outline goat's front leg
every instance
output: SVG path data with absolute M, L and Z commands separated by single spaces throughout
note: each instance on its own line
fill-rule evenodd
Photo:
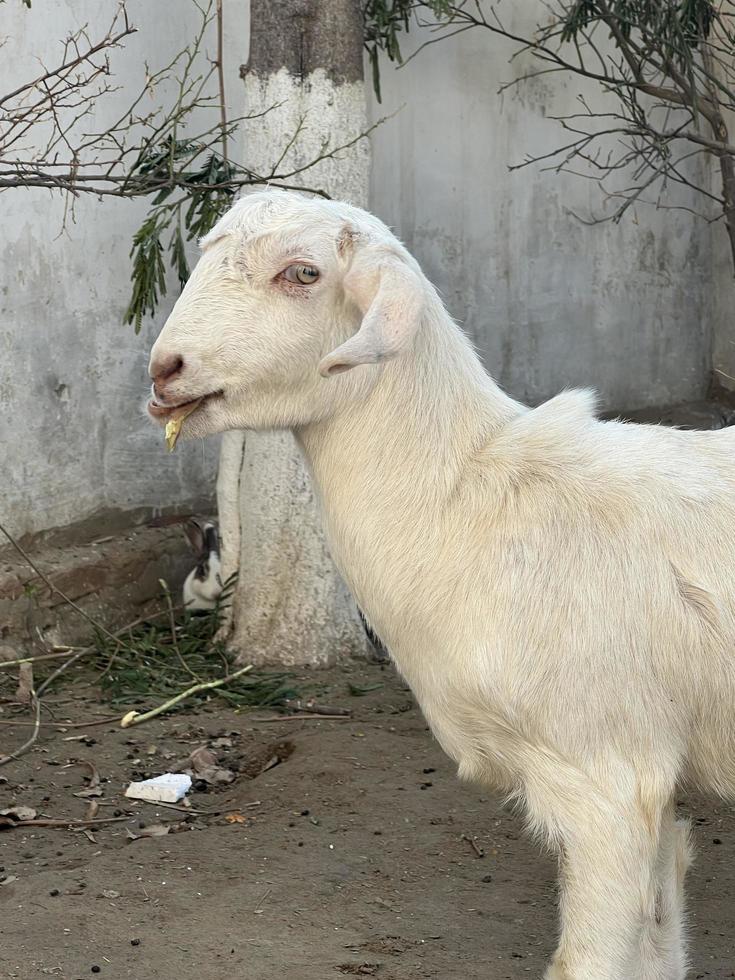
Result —
M 640 969 L 634 980 L 684 980 L 686 973 L 686 940 L 684 918 L 684 879 L 691 860 L 688 822 L 675 820 L 673 803 L 666 811 L 662 819 L 654 885 L 655 890 L 644 918 L 641 936 Z
M 597 785 L 577 771 L 570 774 L 569 782 L 530 790 L 529 803 L 534 819 L 546 824 L 547 831 L 560 842 L 561 850 L 561 939 L 544 980 L 633 980 L 640 976 L 640 941 L 644 909 L 652 893 L 657 849 L 658 819 L 653 827 L 636 805 L 626 801 L 603 798 Z
M 645 832 L 632 821 L 627 823 L 622 818 L 605 822 L 594 819 L 585 827 L 581 825 L 564 843 L 561 885 L 561 936 L 559 945 L 545 980 L 632 980 L 638 976 L 639 944 L 643 906 L 650 887 L 654 850 L 645 839 Z

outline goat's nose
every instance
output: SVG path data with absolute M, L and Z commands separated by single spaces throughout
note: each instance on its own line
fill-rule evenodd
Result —
M 171 380 L 183 370 L 184 364 L 184 358 L 177 354 L 157 356 L 151 363 L 149 369 L 150 376 L 154 379 L 155 382 L 162 383 Z

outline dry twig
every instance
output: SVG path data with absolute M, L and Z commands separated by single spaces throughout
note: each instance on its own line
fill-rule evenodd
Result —
M 4 765 L 17 759 L 30 749 L 38 739 L 41 723 L 41 702 L 35 691 L 32 694 L 32 703 L 35 713 L 35 719 L 33 725 L 33 730 L 30 736 L 26 742 L 13 752 L 6 755 L 0 756 L 0 765 Z
M 194 694 L 218 688 L 245 674 L 253 669 L 253 665 L 248 665 L 221 679 L 200 683 L 189 688 L 163 703 L 155 708 L 143 713 L 133 710 L 124 715 L 120 722 L 121 727 L 126 728 L 143 723 L 169 710 L 181 701 Z

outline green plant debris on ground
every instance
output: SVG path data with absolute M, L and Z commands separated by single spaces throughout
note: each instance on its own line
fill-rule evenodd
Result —
M 96 652 L 95 656 L 96 666 L 102 668 L 101 683 L 103 692 L 114 707 L 145 706 L 147 702 L 171 698 L 196 683 L 218 680 L 234 672 L 224 642 L 217 637 L 222 611 L 221 605 L 210 612 L 195 614 L 185 611 L 171 612 L 171 618 L 157 616 L 139 624 L 121 636 L 119 643 L 99 633 L 95 640 Z M 289 686 L 288 673 L 264 672 L 246 674 L 223 687 L 193 695 L 181 704 L 190 707 L 192 702 L 211 700 L 214 696 L 223 699 L 232 707 L 261 706 L 277 706 L 299 694 Z
M 383 683 L 377 683 L 363 686 L 348 682 L 348 688 L 350 695 L 357 697 L 365 696 L 368 694 L 381 689 L 384 687 Z

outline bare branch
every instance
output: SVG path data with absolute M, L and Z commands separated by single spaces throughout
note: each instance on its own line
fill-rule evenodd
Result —
M 735 264 L 735 145 L 728 130 L 729 115 L 735 111 L 735 3 L 725 2 L 662 0 L 654 5 L 613 0 L 542 0 L 540 17 L 534 28 L 522 33 L 505 25 L 499 15 L 500 0 L 455 0 L 369 0 L 382 11 L 381 33 L 368 33 L 373 48 L 381 46 L 392 60 L 401 61 L 394 35 L 414 22 L 429 27 L 430 35 L 410 57 L 416 57 L 426 46 L 469 29 L 478 29 L 512 42 L 511 65 L 524 55 L 535 59 L 536 67 L 523 66 L 499 91 L 558 71 L 596 83 L 602 93 L 617 101 L 617 110 L 594 110 L 581 99 L 584 111 L 556 118 L 561 127 L 574 137 L 551 149 L 510 165 L 512 171 L 538 162 L 546 169 L 575 174 L 598 183 L 607 200 L 617 201 L 612 220 L 619 220 L 634 204 L 646 202 L 658 207 L 673 207 L 699 214 L 697 208 L 671 197 L 678 186 L 718 209 L 726 219 Z M 714 193 L 691 165 L 696 158 L 717 158 L 722 180 L 722 194 Z M 611 192 L 606 184 L 627 177 L 626 187 Z M 716 220 L 705 212 L 705 220 Z

